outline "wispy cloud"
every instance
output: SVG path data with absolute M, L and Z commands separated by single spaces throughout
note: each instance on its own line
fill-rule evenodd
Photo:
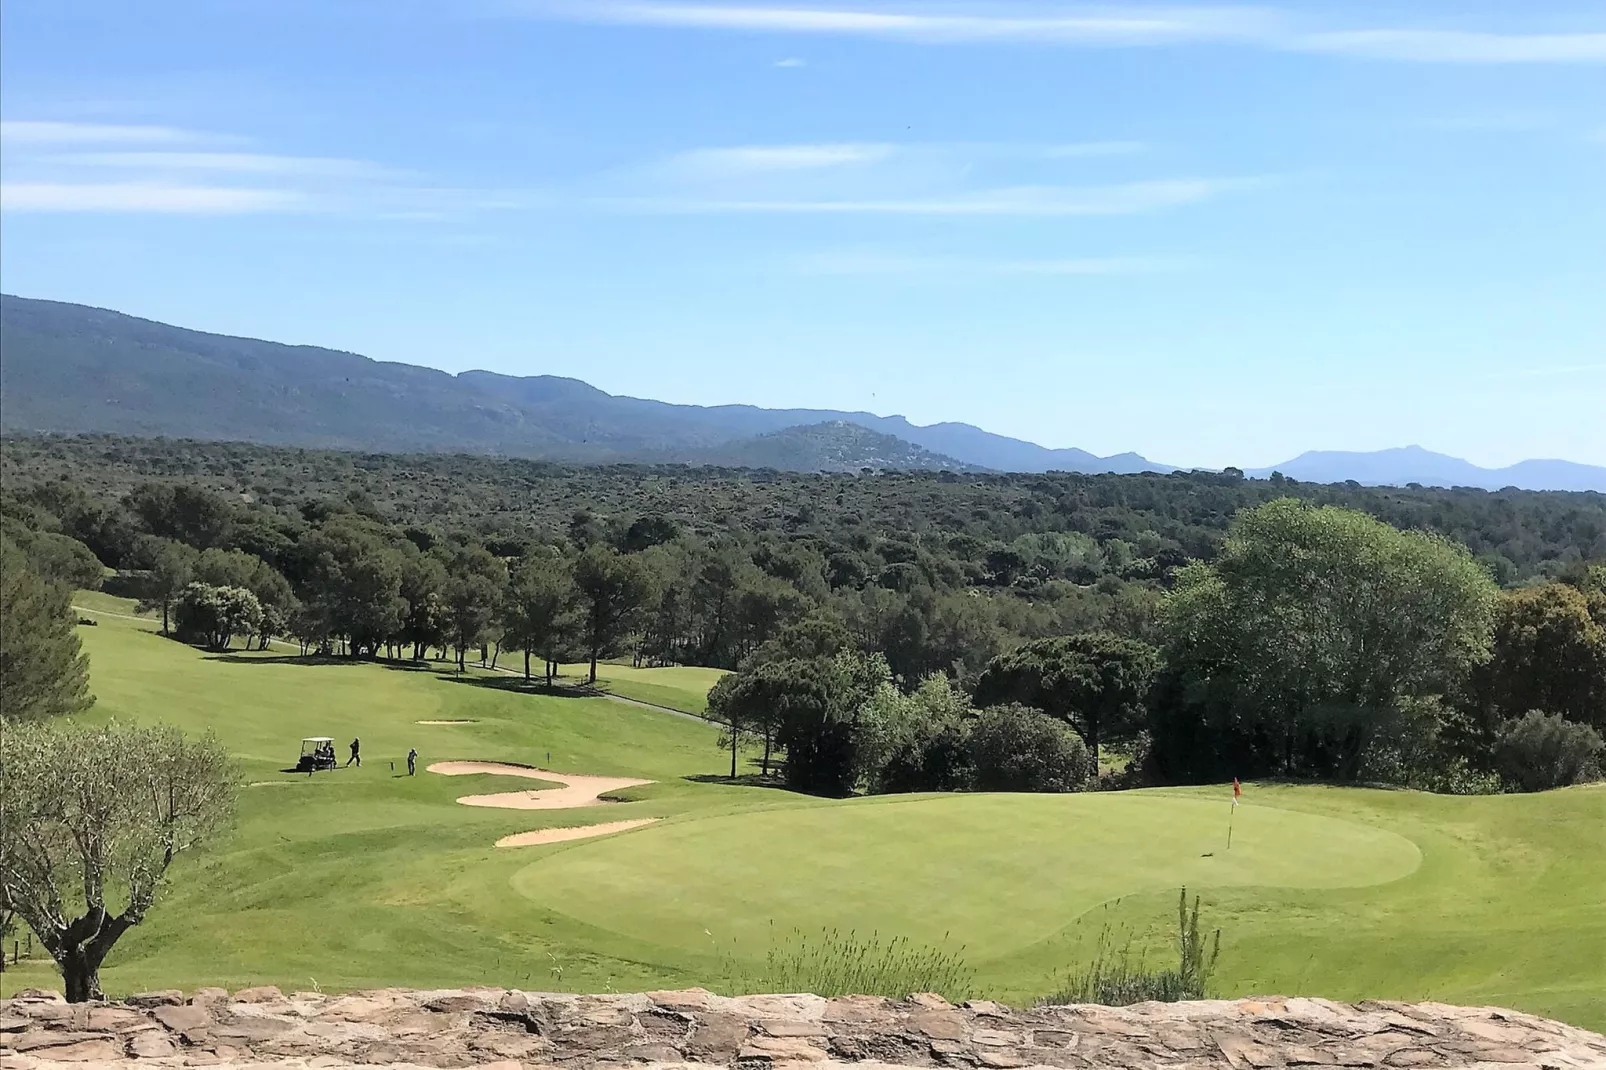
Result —
M 1090 181 L 1089 171 L 1108 172 L 1109 165 L 1095 160 L 1138 154 L 1145 146 L 1133 140 L 1059 144 L 846 142 L 699 148 L 619 172 L 593 184 L 591 203 L 617 210 L 667 214 L 865 215 L 1038 217 L 1136 214 L 1197 202 L 1263 181 L 1243 178 L 1175 177 Z
M 1544 34 L 1506 34 L 1428 30 L 1392 30 L 1386 29 L 1305 34 L 1283 42 L 1287 49 L 1389 60 L 1434 63 L 1478 64 L 1593 63 L 1606 62 L 1606 33 Z
M 307 157 L 250 153 L 189 152 L 92 152 L 59 154 L 44 158 L 45 162 L 77 167 L 178 172 L 207 172 L 343 178 L 375 178 L 394 177 L 403 173 L 360 160 L 328 157 Z
M 967 281 L 991 278 L 1125 276 L 1147 274 L 1177 269 L 1183 262 L 1174 258 L 1128 257 L 1009 259 L 912 254 L 869 249 L 855 249 L 815 253 L 796 258 L 791 265 L 800 273 L 817 276 L 876 277 L 902 278 L 917 281 Z
M 1266 15 L 1256 10 L 1227 8 L 1145 8 L 1078 14 L 1009 15 L 985 10 L 873 11 L 834 7 L 623 2 L 564 3 L 535 0 L 520 6 L 531 14 L 587 21 L 786 33 L 867 36 L 936 43 L 994 41 L 1131 44 L 1166 43 L 1203 38 L 1236 39 L 1265 32 Z
M 4 173 L 0 186 L 0 209 L 10 213 L 145 213 L 201 215 L 322 212 L 400 220 L 437 220 L 524 203 L 518 196 L 488 191 L 432 187 L 418 175 L 359 159 L 235 151 L 200 151 L 195 147 L 244 141 L 236 137 L 200 133 L 169 126 L 94 124 L 8 119 L 0 127 Z
M 0 124 L 0 142 L 18 145 L 117 144 L 174 144 L 206 140 L 206 136 L 190 131 L 167 126 L 135 125 L 23 120 L 2 120 Z
M 656 165 L 662 173 L 690 178 L 719 178 L 743 175 L 820 170 L 876 163 L 890 159 L 898 149 L 889 144 L 851 143 L 822 143 L 697 149 L 677 154 Z
M 863 199 L 827 197 L 801 199 L 725 198 L 616 198 L 603 202 L 621 209 L 674 214 L 814 214 L 991 217 L 1057 217 L 1131 215 L 1192 204 L 1257 184 L 1258 179 L 1177 179 L 1142 181 L 1090 187 L 1041 186 L 1009 187 L 954 192 L 944 195 Z
M 1591 29 L 1573 33 L 1498 33 L 1467 30 L 1382 27 L 1344 28 L 1313 27 L 1275 8 L 1187 6 L 1102 6 L 1067 13 L 1063 8 L 1002 11 L 993 6 L 905 8 L 891 11 L 835 6 L 634 2 L 627 0 L 509 0 L 514 9 L 530 16 L 589 22 L 787 34 L 860 36 L 927 44 L 1020 43 L 1072 46 L 1142 47 L 1216 42 L 1272 49 L 1405 62 L 1485 64 L 1606 62 L 1606 34 Z
M 0 209 L 13 212 L 109 212 L 213 215 L 307 210 L 311 206 L 305 196 L 292 190 L 204 186 L 185 186 L 142 183 L 9 183 L 0 184 Z
M 801 68 L 807 66 L 806 61 L 800 58 L 792 57 L 788 57 L 777 61 L 772 65 L 778 68 Z

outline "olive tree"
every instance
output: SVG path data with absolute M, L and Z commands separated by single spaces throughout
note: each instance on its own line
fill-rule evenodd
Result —
M 98 969 L 122 934 L 145 919 L 175 857 L 212 839 L 231 823 L 238 778 L 225 750 L 211 736 L 193 741 L 169 727 L 86 726 L 56 722 L 7 725 L 0 748 L 0 909 L 12 911 L 32 928 L 61 971 L 68 1001 L 80 1002 L 100 997 Z

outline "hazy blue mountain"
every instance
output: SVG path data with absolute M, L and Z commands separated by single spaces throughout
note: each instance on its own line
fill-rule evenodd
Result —
M 1406 485 L 1412 483 L 1445 487 L 1462 486 L 1496 490 L 1508 487 L 1532 489 L 1606 492 L 1606 468 L 1558 460 L 1528 460 L 1499 470 L 1482 468 L 1464 460 L 1426 450 L 1419 445 L 1371 452 L 1311 451 L 1271 468 L 1246 471 L 1246 475 L 1263 478 L 1275 471 L 1303 482 L 1329 483 L 1350 480 L 1369 485 Z
M 370 450 L 461 450 L 562 460 L 688 459 L 716 445 L 802 426 L 844 422 L 903 439 L 952 463 L 992 469 L 1099 471 L 1170 470 L 1129 454 L 1106 460 L 1080 450 L 1052 450 L 961 424 L 913 425 L 902 417 L 829 410 L 774 410 L 745 405 L 693 406 L 611 395 L 577 379 L 554 376 L 513 377 L 477 370 L 457 375 L 338 351 L 202 333 L 82 305 L 0 296 L 0 328 L 6 357 L 0 367 L 0 428 L 7 431 L 103 432 Z
M 845 421 L 832 421 L 786 428 L 779 431 L 733 440 L 710 448 L 680 452 L 676 459 L 694 464 L 817 472 L 854 472 L 866 468 L 877 470 L 920 470 L 978 471 L 983 469 L 933 452 L 900 438 L 872 431 L 858 424 Z
M 611 395 L 578 379 L 547 375 L 516 377 L 478 370 L 455 374 L 332 350 L 204 333 L 76 304 L 2 296 L 0 308 L 0 431 L 99 432 L 376 451 L 462 451 L 581 462 L 644 460 L 815 469 L 874 467 L 1100 472 L 1173 471 L 1132 452 L 1103 458 L 1079 449 L 1051 449 L 961 423 L 914 425 L 902 416 L 815 409 L 766 409 L 748 405 L 693 406 Z M 1370 453 L 1310 452 L 1274 468 L 1286 476 L 1307 482 L 1342 482 L 1606 491 L 1606 468 L 1540 459 L 1493 471 L 1416 447 Z M 1269 476 L 1271 467 L 1246 474 Z

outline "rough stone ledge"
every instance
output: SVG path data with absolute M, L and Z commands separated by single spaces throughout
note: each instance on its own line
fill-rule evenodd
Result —
M 1251 1070 L 1302 1067 L 1606 1070 L 1606 1036 L 1509 1010 L 1374 1001 L 1351 1005 L 1318 999 L 1274 997 L 1110 1008 L 1084 1005 L 1015 1009 L 983 1000 L 956 1006 L 932 994 L 895 1001 L 872 997 L 823 998 L 811 995 L 718 996 L 701 989 L 640 994 L 574 995 L 482 988 L 418 991 L 388 989 L 340 996 L 252 987 L 230 994 L 221 989 L 143 993 L 117 1003 L 68 1005 L 55 993 L 30 990 L 0 1002 L 0 1060 L 5 1070 L 64 1070 L 73 1066 L 318 1068 L 351 1066 L 684 1070 L 835 1070 L 917 1066 L 977 1070 L 1140 1068 Z

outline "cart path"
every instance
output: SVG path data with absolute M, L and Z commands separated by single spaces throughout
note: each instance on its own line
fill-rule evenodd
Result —
M 455 801 L 463 805 L 523 810 L 554 810 L 606 805 L 609 801 L 600 797 L 608 792 L 654 783 L 645 779 L 562 774 L 527 766 L 485 761 L 445 761 L 429 765 L 426 771 L 446 776 L 469 775 L 511 776 L 560 783 L 562 787 L 464 796 Z M 656 817 L 576 827 L 543 829 L 504 837 L 496 842 L 497 847 L 531 846 L 605 835 L 654 823 Z

